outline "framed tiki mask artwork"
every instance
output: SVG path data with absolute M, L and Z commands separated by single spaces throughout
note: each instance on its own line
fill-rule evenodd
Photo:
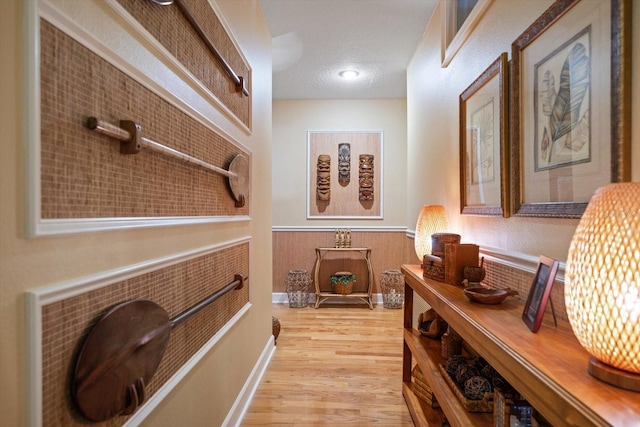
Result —
M 383 132 L 378 130 L 364 131 L 308 131 L 307 140 L 308 147 L 307 174 L 307 219 L 332 219 L 383 218 L 382 190 L 383 186 L 382 154 Z

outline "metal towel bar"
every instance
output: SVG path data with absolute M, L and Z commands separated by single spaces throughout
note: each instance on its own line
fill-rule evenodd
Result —
M 159 6 L 168 6 L 174 3 L 178 6 L 181 11 L 194 30 L 203 41 L 207 47 L 236 85 L 236 90 L 241 91 L 244 95 L 249 96 L 249 92 L 245 85 L 245 80 L 242 76 L 238 76 L 211 41 L 197 21 L 194 15 L 187 5 L 184 0 L 150 0 Z
M 241 154 L 236 155 L 229 165 L 229 170 L 218 167 L 144 137 L 141 134 L 141 126 L 131 120 L 120 120 L 120 127 L 93 117 L 88 117 L 86 124 L 89 129 L 121 141 L 120 152 L 124 154 L 136 154 L 143 147 L 204 168 L 225 176 L 229 179 L 229 185 L 237 207 L 244 206 L 248 188 L 249 176 L 248 160 Z

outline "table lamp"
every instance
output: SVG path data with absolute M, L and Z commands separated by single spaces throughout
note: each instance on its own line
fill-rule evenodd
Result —
M 416 226 L 414 242 L 415 252 L 422 264 L 425 254 L 431 254 L 432 246 L 432 242 L 431 238 L 432 234 L 444 232 L 448 230 L 448 220 L 444 206 L 440 205 L 425 205 L 421 209 Z
M 579 342 L 590 354 L 588 373 L 600 380 L 622 388 L 640 392 L 640 183 L 614 183 L 600 188 L 595 192 L 582 217 L 571 241 L 566 265 L 565 284 L 565 301 L 570 324 Z

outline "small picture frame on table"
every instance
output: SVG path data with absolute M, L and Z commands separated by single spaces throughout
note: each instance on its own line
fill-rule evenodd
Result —
M 542 322 L 547 303 L 550 301 L 550 295 L 551 291 L 559 265 L 558 261 L 545 256 L 541 255 L 539 261 L 529 294 L 523 310 L 522 318 L 524 322 L 529 328 L 534 333 L 538 331 Z M 554 317 L 555 322 L 555 313 L 553 313 Z

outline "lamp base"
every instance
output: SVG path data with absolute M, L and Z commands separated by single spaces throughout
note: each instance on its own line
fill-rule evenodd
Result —
M 589 367 L 588 371 L 591 375 L 600 380 L 609 384 L 628 390 L 636 392 L 640 392 L 640 374 L 636 374 L 615 368 L 600 361 L 594 357 L 590 357 L 589 362 Z

